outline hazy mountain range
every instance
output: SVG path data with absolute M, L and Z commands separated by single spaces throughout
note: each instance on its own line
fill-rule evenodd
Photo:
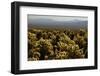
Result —
M 87 28 L 88 25 L 88 21 L 86 20 L 80 20 L 76 19 L 68 21 L 63 20 L 65 21 L 62 20 L 62 21 L 50 19 L 42 18 L 38 18 L 40 19 L 36 19 L 32 20 L 34 19 L 29 19 L 28 21 L 28 25 L 30 29 L 31 27 L 38 28 L 52 28 L 50 29 L 55 28 L 61 28 L 59 29 L 64 28 L 69 28 L 72 29 L 70 28 L 76 29 L 83 28 Z

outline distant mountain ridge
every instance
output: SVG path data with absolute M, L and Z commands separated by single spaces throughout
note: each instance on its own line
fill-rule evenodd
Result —
M 28 24 L 29 28 L 34 27 L 35 28 L 39 28 L 37 27 L 42 28 L 71 28 L 76 29 L 83 28 L 87 28 L 88 24 L 88 21 L 84 20 L 85 21 L 81 20 L 76 20 L 78 19 L 74 20 L 67 21 L 63 20 L 65 21 L 59 21 L 51 19 L 46 19 L 40 18 L 42 19 L 33 19 L 35 20 L 30 19 L 28 20 Z

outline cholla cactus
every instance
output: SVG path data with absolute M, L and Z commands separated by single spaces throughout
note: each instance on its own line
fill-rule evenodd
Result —
M 68 59 L 68 52 L 64 51 L 61 51 L 63 52 L 59 52 L 56 56 L 56 59 Z
M 39 60 L 40 54 L 39 52 L 33 52 L 33 57 L 32 58 L 34 61 Z
M 76 50 L 75 53 L 74 57 L 77 58 L 84 58 L 85 56 L 83 53 L 83 49 L 78 49 L 80 50 Z
M 36 35 L 36 34 L 29 32 L 28 33 L 28 39 L 32 41 L 35 40 L 37 40 Z
M 77 30 L 78 31 L 72 30 L 67 30 L 69 29 L 62 31 L 64 30 L 53 30 L 35 29 L 31 28 L 33 29 L 29 29 L 28 32 L 28 59 L 29 61 L 44 60 L 59 59 L 69 59 L 74 58 L 72 59 L 79 58 L 85 58 L 89 57 L 87 55 L 88 52 L 87 49 L 88 45 L 88 41 L 87 30 L 83 29 Z
M 64 34 L 66 33 L 62 33 L 60 36 L 60 41 L 65 42 L 63 43 L 67 43 L 71 40 L 70 39 L 67 35 Z
M 40 54 L 41 53 L 37 52 L 31 50 L 32 57 L 31 55 L 31 58 L 30 56 L 28 60 L 30 61 L 35 60 L 33 61 L 39 60 Z
M 67 44 L 60 41 L 57 43 L 57 44 L 60 49 L 64 51 L 66 51 L 68 46 Z

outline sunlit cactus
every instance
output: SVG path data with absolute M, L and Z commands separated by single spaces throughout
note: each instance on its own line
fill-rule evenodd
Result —
M 61 30 L 51 30 L 41 29 L 37 29 L 31 28 L 33 29 L 29 29 L 28 32 L 28 60 L 30 61 L 45 60 L 51 60 L 64 59 L 68 59 L 83 58 L 87 58 L 88 56 L 88 49 L 87 51 L 88 43 L 88 34 L 86 29 L 80 29 L 76 31 L 71 29 Z

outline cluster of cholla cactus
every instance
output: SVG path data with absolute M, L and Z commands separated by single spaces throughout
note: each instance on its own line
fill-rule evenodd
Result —
M 73 59 L 86 58 L 88 57 L 87 54 L 88 53 L 87 50 L 88 41 L 87 36 L 88 38 L 87 31 L 86 29 L 72 30 L 51 30 L 37 29 L 31 28 L 33 29 L 29 29 L 28 32 L 28 59 L 29 61 L 44 60 L 50 60 L 65 59 Z

